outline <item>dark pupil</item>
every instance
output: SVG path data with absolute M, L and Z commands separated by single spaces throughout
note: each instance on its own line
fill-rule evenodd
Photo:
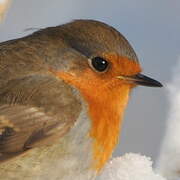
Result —
M 106 70 L 107 66 L 108 66 L 108 62 L 104 59 L 100 57 L 96 57 L 92 59 L 92 65 L 96 70 L 101 72 Z

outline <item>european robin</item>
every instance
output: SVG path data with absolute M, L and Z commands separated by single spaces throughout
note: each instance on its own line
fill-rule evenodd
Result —
M 110 157 L 117 143 L 121 129 L 123 113 L 127 103 L 131 89 L 137 85 L 160 87 L 162 86 L 159 82 L 141 74 L 141 68 L 136 55 L 130 44 L 118 31 L 104 23 L 92 20 L 78 20 L 60 26 L 43 29 L 23 38 L 8 41 L 0 44 L 0 163 L 0 179 L 7 180 L 35 179 L 52 180 L 58 179 L 63 180 L 90 180 L 95 178 Z

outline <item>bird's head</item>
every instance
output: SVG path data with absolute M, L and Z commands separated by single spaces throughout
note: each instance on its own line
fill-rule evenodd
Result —
M 61 26 L 61 38 L 65 43 L 64 53 L 67 45 L 70 48 L 64 57 L 64 65 L 65 69 L 57 71 L 56 75 L 80 91 L 82 96 L 88 105 L 88 112 L 89 118 L 92 122 L 92 126 L 89 133 L 90 137 L 94 139 L 94 158 L 97 162 L 93 165 L 98 171 L 104 164 L 111 155 L 114 148 L 117 143 L 121 126 L 121 122 L 124 110 L 127 103 L 130 90 L 137 85 L 159 87 L 163 86 L 159 82 L 141 74 L 142 70 L 137 57 L 133 49 L 126 39 L 115 29 L 103 23 L 90 20 L 78 20 L 71 23 Z

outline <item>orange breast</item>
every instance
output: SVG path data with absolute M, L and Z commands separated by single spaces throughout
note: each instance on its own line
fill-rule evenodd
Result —
M 122 123 L 122 118 L 125 107 L 128 101 L 128 96 L 130 88 L 126 86 L 122 86 L 115 90 L 108 92 L 108 89 L 106 92 L 100 89 L 97 90 L 95 99 L 89 97 L 85 95 L 86 100 L 89 104 L 89 116 L 91 117 L 92 123 L 92 128 L 90 132 L 90 136 L 95 140 L 94 145 L 94 157 L 96 160 L 96 164 L 95 162 L 94 167 L 98 170 L 99 170 L 103 167 L 106 162 L 110 157 L 118 141 L 121 127 Z
M 88 105 L 88 112 L 90 119 L 92 122 L 92 126 L 90 130 L 89 135 L 94 141 L 93 148 L 94 164 L 91 166 L 98 171 L 103 167 L 106 162 L 110 157 L 118 141 L 122 123 L 122 119 L 125 107 L 128 101 L 129 92 L 133 86 L 125 82 L 115 78 L 118 74 L 131 75 L 135 74 L 141 71 L 140 67 L 137 63 L 127 59 L 116 56 L 112 56 L 111 59 L 113 59 L 112 63 L 114 63 L 114 69 L 103 75 L 99 76 L 89 68 L 85 69 L 82 73 L 77 74 L 74 72 L 57 72 L 55 75 L 63 79 L 68 83 L 72 85 L 78 89 L 81 93 Z
M 111 86 L 106 86 L 94 84 L 94 85 L 86 83 L 87 84 L 82 86 L 83 80 L 80 81 L 76 79 L 76 81 L 70 74 L 61 72 L 57 75 L 69 83 L 72 84 L 78 88 L 88 104 L 89 111 L 88 109 L 89 116 L 92 121 L 92 127 L 89 133 L 90 137 L 94 139 L 93 151 L 95 161 L 92 166 L 98 171 L 103 167 L 106 162 L 110 157 L 118 141 L 119 133 L 121 126 L 121 122 L 124 110 L 126 105 L 128 101 L 128 97 L 130 89 L 130 86 L 126 85 L 122 85 L 115 88 L 111 88 Z

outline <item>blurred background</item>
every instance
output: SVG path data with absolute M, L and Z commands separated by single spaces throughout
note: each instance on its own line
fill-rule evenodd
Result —
M 54 26 L 71 21 L 75 19 L 94 19 L 102 21 L 114 27 L 122 33 L 127 38 L 134 48 L 138 56 L 143 69 L 143 73 L 162 82 L 165 86 L 171 79 L 171 73 L 180 55 L 180 0 L 151 0 L 147 1 L 141 0 L 97 0 L 55 0 L 51 1 L 47 0 L 31 0 L 27 1 L 21 0 L 13 0 L 4 22 L 0 26 L 0 42 L 24 36 L 33 32 L 25 29 L 32 28 L 44 28 L 50 26 Z M 159 150 L 165 130 L 167 116 L 169 107 L 166 88 L 157 88 L 137 87 L 132 93 L 128 107 L 126 111 L 120 143 L 115 151 L 114 156 L 118 156 L 128 152 L 140 153 L 144 155 L 150 156 L 155 160 L 158 156 Z

